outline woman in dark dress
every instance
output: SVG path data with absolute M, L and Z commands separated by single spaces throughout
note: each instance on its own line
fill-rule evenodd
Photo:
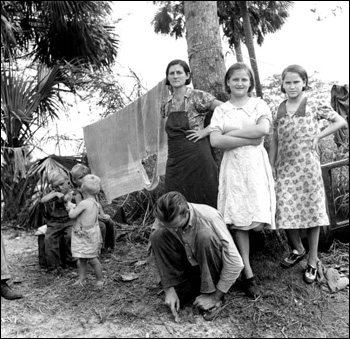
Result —
M 213 156 L 209 140 L 209 127 L 204 128 L 204 122 L 206 115 L 223 103 L 209 93 L 199 90 L 189 88 L 185 86 L 191 83 L 191 75 L 189 67 L 187 63 L 181 60 L 174 60 L 167 65 L 166 74 L 166 84 L 171 86 L 172 93 L 161 106 L 161 115 L 167 119 L 165 128 L 168 136 L 168 155 L 165 178 L 165 192 L 176 191 L 182 193 L 189 202 L 208 205 L 217 208 L 218 180 L 218 170 L 217 165 Z

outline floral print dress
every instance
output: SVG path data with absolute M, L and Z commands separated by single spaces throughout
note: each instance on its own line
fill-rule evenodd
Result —
M 277 201 L 276 216 L 276 222 L 277 228 L 291 229 L 308 228 L 319 226 L 328 225 L 329 221 L 326 208 L 324 187 L 319 155 L 312 147 L 314 138 L 319 132 L 319 119 L 333 120 L 336 113 L 329 105 L 317 100 L 305 97 L 300 104 L 298 109 L 295 112 L 287 111 L 286 104 L 287 100 L 283 101 L 279 106 L 276 118 L 274 122 L 274 129 L 278 135 L 278 152 L 275 165 L 277 174 L 276 187 L 276 197 Z

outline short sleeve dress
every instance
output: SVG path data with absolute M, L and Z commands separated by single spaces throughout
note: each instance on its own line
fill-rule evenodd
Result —
M 165 128 L 168 136 L 168 157 L 166 166 L 165 183 L 165 192 L 176 191 L 181 192 L 190 203 L 205 204 L 217 208 L 218 179 L 218 169 L 212 151 L 208 137 L 202 139 L 195 142 L 186 138 L 190 130 L 199 130 L 204 128 L 204 122 L 206 115 L 210 112 L 210 108 L 216 97 L 204 91 L 187 88 L 184 101 L 180 108 L 176 108 L 173 101 L 173 96 L 169 96 L 167 100 L 161 104 L 161 115 L 167 119 Z
M 319 155 L 313 148 L 313 140 L 319 132 L 319 119 L 325 119 L 333 121 L 336 113 L 329 105 L 321 101 L 311 98 L 304 97 L 297 110 L 293 112 L 287 111 L 286 100 L 280 104 L 273 127 L 278 136 L 278 152 L 275 165 L 277 174 L 276 187 L 277 208 L 276 211 L 276 223 L 278 228 L 291 229 L 310 228 L 329 224 L 326 208 L 324 187 Z
M 222 214 L 226 223 L 233 229 L 246 230 L 253 229 L 263 222 L 270 229 L 275 229 L 275 200 L 274 183 L 267 153 L 262 143 L 257 146 L 243 146 L 229 150 L 225 150 L 220 168 L 219 181 L 218 209 Z M 215 109 L 211 121 L 210 128 L 211 132 L 218 131 L 222 134 L 234 129 L 241 129 L 247 126 L 256 125 L 261 118 L 266 118 L 271 122 L 272 119 L 270 110 L 266 102 L 259 98 L 251 98 L 242 108 L 238 108 L 228 101 Z

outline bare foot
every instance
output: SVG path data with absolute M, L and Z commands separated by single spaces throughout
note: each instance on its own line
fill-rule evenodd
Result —
M 104 285 L 104 281 L 103 280 L 99 280 L 96 282 L 96 286 L 98 287 L 102 287 Z
M 84 286 L 86 284 L 86 280 L 84 280 L 80 281 L 82 280 L 78 280 L 71 285 L 73 286 Z

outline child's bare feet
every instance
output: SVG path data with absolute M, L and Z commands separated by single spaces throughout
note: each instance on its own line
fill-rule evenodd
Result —
M 102 287 L 104 285 L 104 281 L 103 280 L 99 280 L 96 282 L 96 286 L 98 287 Z
M 86 280 L 78 280 L 71 285 L 73 286 L 84 286 L 86 284 Z

